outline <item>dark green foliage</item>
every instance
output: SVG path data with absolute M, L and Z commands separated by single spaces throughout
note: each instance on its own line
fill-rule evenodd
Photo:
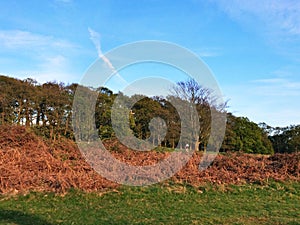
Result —
M 275 128 L 272 130 L 272 134 L 270 137 L 270 139 L 273 145 L 275 152 L 282 153 L 286 152 L 290 153 L 295 152 L 299 152 L 300 150 L 300 125 L 296 126 L 292 126 L 281 128 Z
M 222 146 L 222 151 L 241 151 L 247 153 L 273 154 L 274 152 L 272 145 L 270 141 L 266 132 L 255 123 L 250 121 L 248 118 L 242 117 L 236 117 L 231 114 L 228 114 L 226 134 L 225 139 Z
M 113 137 L 114 133 L 111 124 L 111 110 L 114 100 L 116 96 L 110 90 L 106 88 L 101 87 L 97 89 L 98 94 L 99 93 L 96 104 L 95 109 L 95 118 L 96 128 L 97 128 L 99 132 L 99 136 L 104 139 Z

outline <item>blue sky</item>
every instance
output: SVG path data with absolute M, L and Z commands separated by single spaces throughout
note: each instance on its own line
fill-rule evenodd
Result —
M 72 0 L 0 1 L 0 74 L 21 78 L 33 77 L 40 82 L 57 80 L 67 83 L 79 82 L 90 65 L 98 58 L 98 54 L 89 32 L 88 27 L 99 33 L 99 39 L 103 53 L 129 42 L 144 40 L 159 40 L 172 42 L 189 49 L 200 57 L 209 67 L 213 72 L 226 99 L 229 99 L 229 111 L 239 116 L 245 116 L 256 122 L 265 122 L 273 126 L 286 126 L 292 124 L 300 124 L 300 1 L 296 0 L 187 0 L 183 1 L 177 0 L 136 0 L 86 1 Z

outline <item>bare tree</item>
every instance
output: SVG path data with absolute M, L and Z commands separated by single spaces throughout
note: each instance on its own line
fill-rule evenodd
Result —
M 207 145 L 210 134 L 211 128 L 211 121 L 212 117 L 211 116 L 212 112 L 225 113 L 227 103 L 219 103 L 218 96 L 214 95 L 213 89 L 211 90 L 198 84 L 194 79 L 188 79 L 190 80 L 178 82 L 177 85 L 173 86 L 171 90 L 170 90 L 173 96 L 181 99 L 195 105 L 198 114 L 198 118 L 190 118 L 191 121 L 192 131 L 195 127 L 197 122 L 200 124 L 200 128 L 199 137 L 197 137 L 193 133 L 193 139 L 196 142 L 191 143 L 193 148 L 196 150 L 199 150 L 199 145 L 204 151 Z M 187 109 L 186 112 L 189 113 L 189 109 Z

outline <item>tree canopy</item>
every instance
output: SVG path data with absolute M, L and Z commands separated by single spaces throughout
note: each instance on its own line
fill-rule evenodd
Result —
M 240 151 L 251 153 L 271 154 L 275 152 L 292 152 L 299 151 L 300 145 L 300 125 L 281 128 L 272 128 L 263 123 L 257 124 L 244 117 L 238 117 L 226 112 L 226 103 L 219 104 L 216 97 L 211 90 L 201 87 L 193 80 L 179 82 L 172 90 L 172 95 L 165 97 L 150 97 L 138 95 L 126 96 L 121 93 L 114 93 L 106 87 L 93 88 L 83 87 L 77 84 L 66 85 L 62 83 L 52 82 L 41 84 L 32 79 L 19 80 L 0 75 L 0 124 L 13 124 L 32 128 L 39 134 L 54 141 L 62 137 L 74 139 L 73 129 L 76 129 L 76 122 L 72 127 L 73 104 L 76 88 L 80 87 L 89 91 L 91 95 L 97 95 L 95 109 L 86 109 L 84 113 L 94 113 L 94 120 L 88 123 L 94 123 L 101 139 L 115 138 L 116 134 L 112 125 L 112 108 L 117 98 L 122 97 L 124 104 L 130 107 L 130 112 L 122 120 L 129 119 L 129 126 L 122 131 L 142 140 L 149 139 L 152 144 L 172 148 L 176 147 L 183 148 L 183 143 L 180 143 L 181 129 L 182 124 L 179 113 L 172 103 L 174 99 L 194 104 L 197 114 L 190 120 L 199 122 L 199 134 L 192 137 L 184 137 L 188 140 L 195 140 L 189 145 L 196 150 L 205 150 L 211 129 L 211 110 L 227 114 L 226 134 L 220 151 Z M 80 137 L 83 141 L 89 136 L 84 134 Z M 166 134 L 162 135 L 162 129 L 166 129 Z M 198 129 L 192 122 L 191 126 Z M 82 115 L 83 120 L 86 115 Z

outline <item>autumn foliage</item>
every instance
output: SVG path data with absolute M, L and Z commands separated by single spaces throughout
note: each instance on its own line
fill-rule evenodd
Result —
M 54 143 L 48 140 L 38 136 L 28 128 L 21 126 L 15 126 L 2 125 L 0 128 L 0 193 L 35 191 L 44 191 L 65 192 L 71 188 L 80 189 L 86 191 L 97 191 L 109 188 L 116 188 L 118 184 L 111 182 L 97 174 L 86 162 L 82 157 L 74 142 L 67 139 L 62 139 L 58 142 Z M 227 184 L 240 184 L 252 182 L 257 182 L 262 183 L 271 180 L 291 180 L 300 181 L 300 153 L 288 154 L 276 154 L 272 156 L 260 155 L 252 155 L 241 153 L 222 154 L 218 155 L 209 168 L 203 171 L 199 171 L 198 166 L 203 153 L 196 152 L 186 166 L 169 180 L 174 182 L 190 184 L 196 186 L 206 183 Z M 122 161 L 137 165 L 156 163 L 157 161 L 167 157 L 169 153 L 153 151 L 149 152 L 139 152 L 130 150 L 116 141 L 111 140 L 105 143 L 106 147 L 117 158 Z

